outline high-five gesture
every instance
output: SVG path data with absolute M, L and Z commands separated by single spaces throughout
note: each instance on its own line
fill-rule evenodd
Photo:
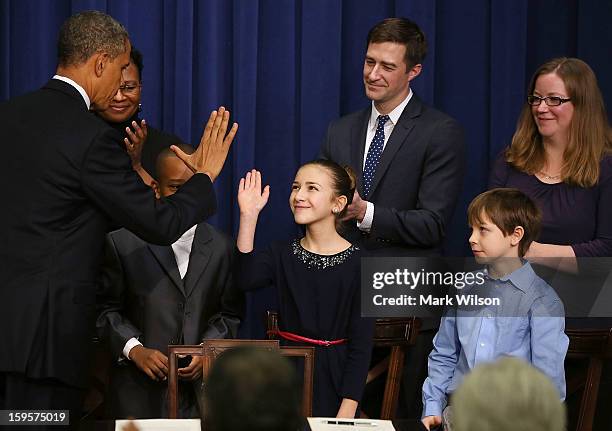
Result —
M 238 191 L 238 202 L 240 210 L 240 222 L 237 240 L 237 247 L 242 252 L 249 252 L 253 250 L 254 238 L 257 221 L 259 213 L 265 206 L 268 200 L 270 189 L 269 185 L 264 188 L 262 193 L 262 187 L 261 172 L 254 170 L 247 172 L 245 177 L 240 180 Z
M 224 107 L 220 107 L 218 111 L 213 111 L 207 123 L 197 150 L 191 155 L 186 154 L 174 145 L 170 147 L 180 159 L 195 173 L 203 173 L 208 175 L 213 182 L 220 173 L 226 159 L 229 149 L 238 129 L 238 123 L 233 123 L 232 128 L 227 132 L 230 114 Z
M 261 173 L 254 169 L 252 171 L 248 172 L 245 177 L 240 180 L 238 191 L 238 202 L 241 215 L 257 216 L 259 213 L 265 206 L 268 200 L 270 187 L 266 186 L 262 193 L 262 186 Z

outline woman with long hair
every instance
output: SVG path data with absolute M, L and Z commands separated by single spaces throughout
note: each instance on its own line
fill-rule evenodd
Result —
M 529 86 L 527 99 L 520 115 L 517 128 L 510 145 L 495 162 L 490 179 L 489 188 L 514 187 L 524 192 L 536 202 L 543 213 L 542 231 L 538 242 L 534 242 L 526 254 L 526 258 L 563 258 L 575 267 L 575 257 L 612 256 L 612 136 L 602 96 L 594 73 L 586 63 L 576 58 L 556 58 L 540 66 L 535 73 Z
M 592 274 L 591 261 L 587 264 L 583 258 L 578 266 L 578 257 L 612 257 L 612 134 L 602 96 L 593 70 L 581 59 L 564 57 L 550 60 L 537 69 L 529 84 L 527 100 L 520 115 L 516 131 L 509 146 L 496 161 L 492 171 L 489 187 L 514 187 L 522 191 L 534 200 L 542 212 L 542 227 L 539 240 L 533 243 L 524 257 L 539 264 L 552 267 L 554 280 L 551 284 L 564 301 L 568 318 L 566 328 L 611 328 L 611 318 L 574 319 L 574 317 L 589 317 L 591 308 L 597 299 L 598 289 L 591 289 L 585 281 L 593 277 L 600 287 L 608 273 L 599 268 Z M 612 381 L 612 368 L 608 361 L 604 367 L 600 390 L 600 407 L 609 403 Z M 566 369 L 568 376 L 574 375 L 576 364 L 571 363 Z M 569 416 L 575 418 L 576 414 L 570 402 Z M 579 278 L 571 275 L 581 268 Z M 565 271 L 556 274 L 556 268 Z

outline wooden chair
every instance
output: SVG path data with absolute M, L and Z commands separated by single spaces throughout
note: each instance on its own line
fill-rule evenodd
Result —
M 169 363 L 168 378 L 168 397 L 169 419 L 176 419 L 178 416 L 178 368 L 177 364 L 179 355 L 203 356 L 203 345 L 168 345 L 168 359 Z
M 184 346 L 169 345 L 169 374 L 168 387 L 169 409 L 169 418 L 176 418 L 178 414 L 178 376 L 177 359 L 179 355 L 198 355 L 203 356 L 203 378 L 207 377 L 216 358 L 225 350 L 240 346 L 251 346 L 273 350 L 278 350 L 281 355 L 287 357 L 299 357 L 303 359 L 304 367 L 303 376 L 302 411 L 305 416 L 311 416 L 312 412 L 313 379 L 314 371 L 314 347 L 280 347 L 278 340 L 253 340 L 231 339 L 208 339 L 202 345 Z
M 210 339 L 204 341 L 202 345 L 203 353 L 203 378 L 207 377 L 212 366 L 217 357 L 225 350 L 241 346 L 249 346 L 267 349 L 268 350 L 277 350 L 280 348 L 278 341 L 270 340 L 257 340 L 235 339 Z
M 583 387 L 576 428 L 576 431 L 592 431 L 593 423 L 597 402 L 599 386 L 603 362 L 605 358 L 612 358 L 612 329 L 567 329 L 566 333 L 570 339 L 567 358 L 586 358 L 588 361 L 586 376 L 567 382 L 568 394 L 574 392 L 582 386 Z
M 299 358 L 304 362 L 303 371 L 302 398 L 302 413 L 303 417 L 308 417 L 312 416 L 313 389 L 314 381 L 314 371 L 315 351 L 315 347 L 309 347 L 281 346 L 280 351 L 282 356 L 290 358 Z
M 375 324 L 374 343 L 375 347 L 390 347 L 390 353 L 388 357 L 374 366 L 368 373 L 367 383 L 371 381 L 387 371 L 385 386 L 380 416 L 381 419 L 394 419 L 396 414 L 402 374 L 404 366 L 405 354 L 407 347 L 415 344 L 421 321 L 417 318 L 412 317 L 410 318 L 395 318 L 377 319 Z
M 377 319 L 375 328 L 374 341 L 375 346 L 390 347 L 390 355 L 370 370 L 367 381 L 371 381 L 386 371 L 388 372 L 385 386 L 380 419 L 394 419 L 397 408 L 401 378 L 403 370 L 406 347 L 415 343 L 420 325 L 419 318 L 391 318 L 389 319 Z M 276 339 L 275 331 L 279 329 L 278 323 L 279 319 L 278 313 L 274 311 L 267 311 L 267 324 L 268 338 Z
M 279 351 L 282 356 L 291 358 L 295 357 L 303 360 L 302 410 L 303 417 L 307 417 L 312 415 L 313 387 L 315 351 L 314 347 L 288 347 L 282 346 Z M 203 344 L 204 351 L 203 372 L 203 377 L 207 376 L 215 358 L 226 349 L 243 345 L 251 345 L 259 347 L 279 349 L 279 341 L 275 340 L 243 340 L 224 339 L 220 340 L 206 340 Z

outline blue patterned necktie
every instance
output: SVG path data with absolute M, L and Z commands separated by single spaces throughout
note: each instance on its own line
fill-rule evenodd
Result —
M 389 120 L 389 115 L 378 115 L 378 123 L 374 137 L 369 147 L 363 171 L 363 181 L 362 181 L 364 196 L 368 196 L 371 188 L 376 170 L 383 151 L 384 143 L 385 139 L 384 128 L 385 123 Z

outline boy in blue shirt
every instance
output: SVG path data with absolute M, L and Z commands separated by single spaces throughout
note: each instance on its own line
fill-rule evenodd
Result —
M 476 261 L 486 265 L 484 289 L 475 285 L 462 289 L 462 293 L 476 293 L 487 289 L 500 299 L 501 307 L 452 307 L 447 310 L 441 320 L 440 328 L 433 342 L 434 347 L 428 358 L 428 376 L 423 385 L 423 423 L 428 430 L 442 424 L 443 411 L 445 419 L 450 416 L 447 406 L 449 395 L 457 388 L 465 374 L 480 363 L 493 361 L 501 356 L 513 356 L 524 360 L 539 369 L 551 379 L 557 388 L 562 401 L 565 397 L 564 359 L 570 341 L 564 331 L 564 310 L 562 302 L 552 288 L 543 280 L 536 275 L 528 262 L 522 259 L 532 242 L 539 235 L 541 215 L 534 203 L 523 193 L 515 189 L 494 189 L 478 195 L 471 203 L 468 209 L 468 220 L 472 230 L 469 242 Z

